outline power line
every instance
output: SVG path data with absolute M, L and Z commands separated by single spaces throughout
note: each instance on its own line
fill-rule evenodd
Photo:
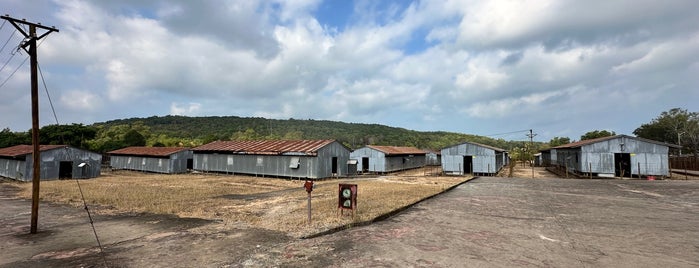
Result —
M 484 135 L 484 136 L 489 137 L 505 135 L 518 133 L 530 131 L 528 130 L 518 130 L 520 131 L 515 131 L 503 133 L 493 134 L 488 135 Z
M 20 65 L 4 80 L 2 84 L 0 84 L 0 89 L 2 89 L 2 88 L 7 82 L 26 62 L 30 57 L 29 54 Z M 9 62 L 14 56 L 17 53 L 13 53 L 12 55 L 5 64 L 1 69 L 0 67 L 0 72 L 2 71 Z M 42 39 L 41 40 L 37 46 L 37 48 L 42 44 L 45 39 L 46 38 Z M 18 50 L 16 51 L 19 51 L 19 47 Z
M 49 103 L 55 119 L 57 125 L 60 125 L 54 106 L 45 81 L 43 76 L 43 72 L 42 72 L 39 64 L 37 64 L 38 70 L 48 98 Z
M 0 53 L 1 53 L 12 38 L 17 31 L 16 29 L 15 31 L 13 31 L 2 47 L 1 49 L 0 47 Z

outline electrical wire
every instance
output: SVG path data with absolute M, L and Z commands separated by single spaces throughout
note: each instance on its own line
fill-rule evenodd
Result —
M 30 57 L 28 54 L 27 56 L 19 66 L 0 84 L 0 89 L 1 89 L 17 71 L 23 66 Z M 38 48 L 44 41 L 48 37 L 44 37 L 36 46 L 38 50 Z M 9 60 L 17 53 L 14 53 L 8 60 L 5 65 L 7 65 L 8 62 L 9 64 Z M 1 72 L 3 68 L 4 69 L 5 66 L 3 66 L 0 70 Z M 18 52 L 19 50 L 19 46 L 17 50 Z
M 12 32 L 10 36 L 6 41 L 2 47 L 1 49 L 0 47 L 0 53 L 2 53 L 2 52 L 6 46 L 12 38 L 17 31 L 18 30 L 16 30 Z
M 92 216 L 86 201 L 81 187 L 78 179 L 76 176 L 75 180 L 80 192 L 81 198 L 83 202 L 84 208 L 87 214 L 97 243 L 100 250 L 100 254 L 103 260 L 105 267 L 108 267 L 107 261 L 104 252 L 104 250 L 96 230 Z M 44 78 L 43 73 L 41 70 L 40 64 L 37 63 L 37 68 L 41 77 L 42 82 L 44 86 L 53 115 L 57 125 L 60 125 L 54 106 L 51 99 L 47 85 Z M 62 143 L 66 144 L 63 136 L 61 136 Z M 67 155 L 71 155 L 69 150 Z M 68 150 L 67 146 L 65 150 Z M 70 158 L 73 159 L 73 157 Z
M 51 95 L 50 95 L 44 79 L 43 73 L 39 64 L 37 62 L 37 67 L 43 84 L 48 98 L 49 103 L 57 125 L 60 125 L 57 116 L 54 106 L 52 102 Z

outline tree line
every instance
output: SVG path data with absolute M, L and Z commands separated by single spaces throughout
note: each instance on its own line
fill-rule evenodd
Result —
M 261 140 L 336 139 L 353 150 L 368 145 L 380 145 L 409 146 L 424 149 L 438 150 L 445 147 L 465 142 L 473 142 L 510 150 L 512 154 L 522 159 L 527 159 L 540 150 L 576 141 L 568 137 L 554 137 L 548 142 L 528 142 L 523 135 L 523 140 L 507 140 L 467 134 L 441 131 L 417 131 L 377 124 L 350 123 L 322 120 L 303 120 L 291 118 L 287 120 L 230 116 L 191 117 L 181 116 L 152 116 L 154 117 L 122 119 L 92 124 L 50 125 L 41 128 L 39 138 L 41 144 L 63 144 L 102 153 L 130 146 L 163 146 L 194 147 L 218 140 Z M 696 154 L 699 150 L 699 113 L 677 108 L 661 113 L 658 117 L 639 127 L 632 133 L 639 137 L 683 146 L 682 152 Z M 23 132 L 13 132 L 6 128 L 0 131 L 0 148 L 21 144 L 31 144 L 31 131 Z M 592 130 L 581 136 L 579 140 L 584 140 L 616 135 L 615 131 L 601 130 Z

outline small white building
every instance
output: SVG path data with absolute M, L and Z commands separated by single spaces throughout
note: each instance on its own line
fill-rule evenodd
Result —
M 422 167 L 424 167 L 426 162 L 426 151 L 411 147 L 387 146 L 368 145 L 354 151 L 350 154 L 350 158 L 357 160 L 357 170 L 363 172 L 377 172 L 381 173 L 398 171 Z
M 508 162 L 508 154 L 506 150 L 486 145 L 470 142 L 463 143 L 447 147 L 441 150 L 442 158 L 442 168 L 444 173 L 450 175 L 463 175 L 467 174 L 486 175 L 490 175 L 497 174 Z

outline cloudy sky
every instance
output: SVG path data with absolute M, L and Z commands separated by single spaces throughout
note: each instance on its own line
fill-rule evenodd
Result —
M 1 0 L 0 13 L 57 27 L 61 32 L 48 34 L 39 47 L 39 63 L 60 123 L 91 123 L 123 118 L 174 115 L 201 116 L 227 116 L 310 119 L 382 124 L 424 131 L 440 130 L 485 135 L 533 129 L 539 141 L 547 141 L 554 136 L 566 136 L 576 140 L 586 131 L 606 129 L 625 135 L 674 106 L 699 112 L 699 1 L 693 0 L 562 0 L 522 1 L 518 0 L 388 1 L 255 0 L 225 1 L 153 0 L 94 1 L 68 0 Z M 31 127 L 29 68 L 26 52 L 14 53 L 22 38 L 8 22 L 0 30 L 0 44 L 9 43 L 0 53 L 0 82 L 7 81 L 0 88 L 0 127 L 23 132 Z M 56 123 L 41 81 L 41 125 Z M 526 139 L 523 132 L 494 137 L 515 140 Z

